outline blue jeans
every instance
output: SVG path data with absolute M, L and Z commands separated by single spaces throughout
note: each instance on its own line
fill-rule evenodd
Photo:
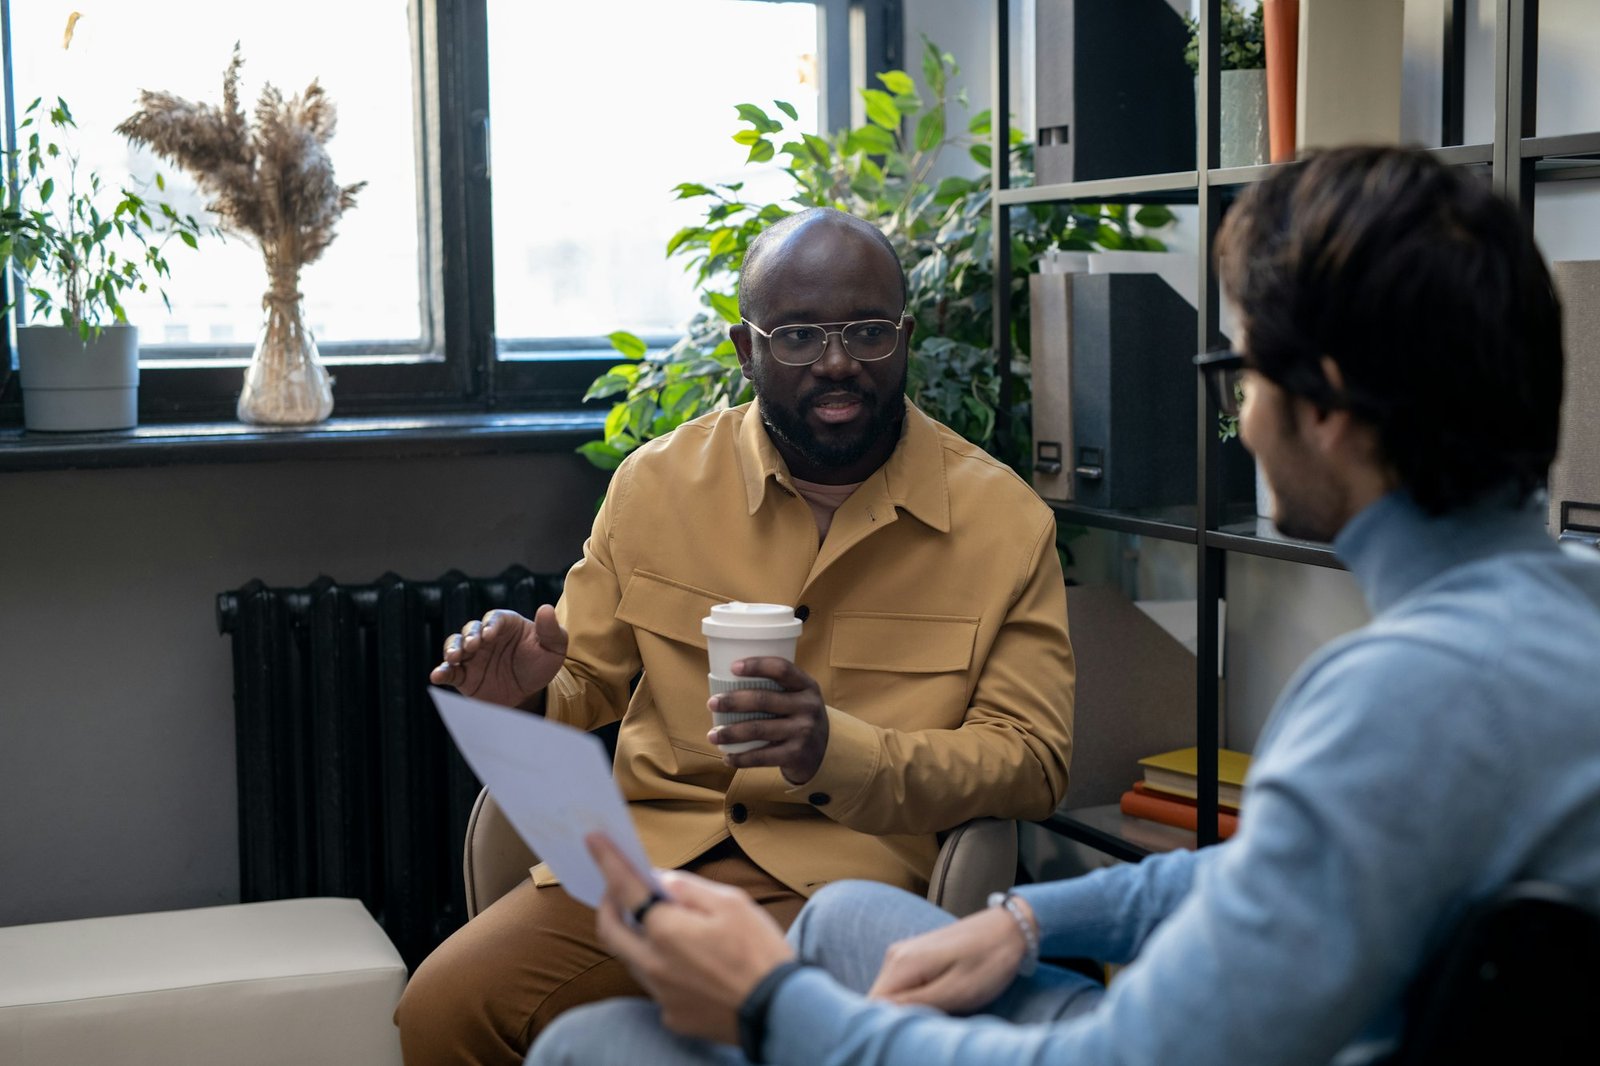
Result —
M 787 935 L 802 961 L 823 968 L 846 988 L 863 993 L 871 986 L 890 944 L 954 922 L 951 915 L 919 896 L 875 882 L 849 881 L 826 886 L 805 907 Z M 580 1007 L 561 1016 L 541 1033 L 527 1059 L 528 1066 L 610 1066 L 716 1064 L 743 1066 L 745 1059 L 737 1048 L 671 1034 L 662 1027 L 655 1003 L 645 999 L 615 999 Z M 1079 974 L 1043 965 L 1033 976 L 1017 980 L 983 1012 L 1018 1024 L 1056 1021 L 1091 1009 L 1101 996 L 1102 987 Z

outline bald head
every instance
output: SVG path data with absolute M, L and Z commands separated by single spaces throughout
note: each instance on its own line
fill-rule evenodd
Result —
M 746 253 L 739 281 L 739 310 L 742 317 L 759 323 L 771 299 L 773 286 L 781 283 L 782 267 L 798 249 L 826 234 L 849 233 L 872 242 L 882 252 L 882 269 L 898 279 L 903 307 L 907 291 L 906 277 L 893 245 L 876 226 L 849 214 L 832 208 L 820 207 L 806 210 L 786 217 L 770 225 L 755 237 Z

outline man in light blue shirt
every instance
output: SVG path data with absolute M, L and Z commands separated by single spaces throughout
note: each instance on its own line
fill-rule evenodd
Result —
M 1600 564 L 1560 550 L 1544 529 L 1539 489 L 1555 450 L 1562 379 L 1560 313 L 1544 263 L 1519 215 L 1475 175 L 1406 149 L 1355 147 L 1281 167 L 1238 199 L 1218 237 L 1219 276 L 1244 325 L 1238 351 L 1197 358 L 1225 408 L 1242 389 L 1241 433 L 1275 492 L 1275 521 L 1285 534 L 1329 541 L 1363 588 L 1373 622 L 1321 650 L 1286 687 L 1258 747 L 1239 833 L 1227 844 L 1016 889 L 1008 901 L 958 922 L 895 889 L 849 882 L 827 888 L 808 904 L 785 942 L 753 904 L 681 874 L 665 877 L 661 903 L 602 838 L 592 842 L 611 887 L 598 927 L 657 1000 L 610 1001 L 568 1014 L 534 1046 L 532 1063 L 741 1062 L 801 1063 L 1295 1064 L 1362 1061 L 1400 1032 L 1406 989 L 1470 906 L 1517 879 L 1556 881 L 1600 905 Z M 1040 953 L 1128 963 L 1108 988 L 1035 961 Z

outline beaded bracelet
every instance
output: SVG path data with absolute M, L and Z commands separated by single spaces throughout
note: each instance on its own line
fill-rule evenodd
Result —
M 1025 954 L 1018 964 L 1017 976 L 1029 976 L 1035 972 L 1039 963 L 1040 951 L 1039 937 L 1033 923 L 1023 909 L 1017 897 L 1008 892 L 994 892 L 988 897 L 987 903 L 990 908 L 1001 907 L 1012 917 L 1023 937 L 1026 945 Z

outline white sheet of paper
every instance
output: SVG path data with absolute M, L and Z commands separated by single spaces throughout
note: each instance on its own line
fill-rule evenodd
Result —
M 654 871 L 639 840 L 627 806 L 615 784 L 603 744 L 592 735 L 526 712 L 513 710 L 433 687 L 428 691 L 465 760 L 494 797 L 512 825 L 543 862 L 548 863 L 570 896 L 594 908 L 604 892 L 604 879 L 584 846 L 584 836 L 593 831 L 605 832 L 641 874 L 655 883 Z

